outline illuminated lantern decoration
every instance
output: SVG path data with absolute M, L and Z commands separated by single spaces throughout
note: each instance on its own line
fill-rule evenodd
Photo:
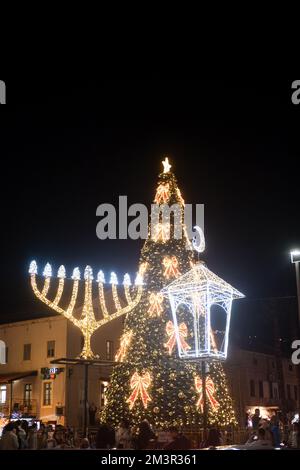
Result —
M 136 400 L 140 397 L 142 401 L 144 408 L 147 408 L 149 400 L 151 402 L 151 398 L 147 391 L 151 384 L 151 378 L 150 374 L 147 370 L 143 375 L 139 375 L 136 371 L 132 376 L 130 380 L 130 387 L 133 391 L 127 401 L 129 404 L 129 408 L 131 409 L 134 407 Z
M 172 282 L 161 291 L 167 298 L 168 296 L 171 306 L 174 326 L 176 333 L 176 337 L 179 357 L 185 359 L 212 359 L 225 360 L 227 356 L 232 301 L 245 296 L 212 272 L 206 267 L 204 263 L 200 262 L 192 266 L 192 269 Z M 218 305 L 223 309 L 225 318 L 225 328 L 223 332 L 223 336 L 218 343 L 215 342 L 211 325 L 211 306 Z M 181 320 L 177 318 L 183 309 L 186 313 L 187 323 L 193 325 L 193 342 L 190 341 L 190 349 L 183 348 L 180 339 L 179 329 Z
M 173 321 L 169 321 L 166 325 L 166 332 L 169 338 L 168 342 L 164 345 L 168 349 L 168 353 L 171 355 L 176 344 L 176 331 L 172 322 Z M 190 347 L 184 339 L 188 337 L 188 332 L 186 324 L 183 322 L 179 325 L 178 332 L 180 345 L 182 350 L 187 350 L 191 349 Z
M 123 334 L 120 341 L 120 347 L 118 351 L 115 356 L 115 360 L 118 362 L 123 362 L 123 361 L 125 357 L 129 346 L 131 341 L 133 332 L 131 331 L 128 332 Z
M 176 278 L 181 275 L 178 269 L 178 261 L 176 257 L 174 256 L 170 257 L 165 257 L 163 260 L 163 266 L 165 267 L 164 276 L 168 279 L 172 277 L 176 277 Z
M 156 204 L 166 204 L 168 201 L 170 196 L 169 183 L 164 183 L 166 184 L 160 184 L 157 189 L 154 201 L 155 201 Z
M 162 294 L 161 293 L 155 294 L 156 293 L 151 293 L 149 297 L 149 302 L 150 306 L 148 310 L 149 315 L 152 316 L 160 316 L 160 315 L 163 311 L 162 303 L 163 303 L 164 298 Z
M 207 377 L 206 380 L 206 395 L 213 411 L 216 411 L 219 406 L 219 403 L 214 396 L 215 394 L 215 387 L 214 383 L 211 378 L 212 377 Z M 199 395 L 199 399 L 196 405 L 197 408 L 200 408 L 200 411 L 203 412 L 204 399 L 203 392 L 202 380 L 199 376 L 195 376 L 195 386 L 196 390 Z

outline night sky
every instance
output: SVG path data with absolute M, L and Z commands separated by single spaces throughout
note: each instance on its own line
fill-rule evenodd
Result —
M 69 275 L 74 267 L 89 264 L 97 271 L 102 268 L 107 274 L 113 270 L 122 276 L 126 272 L 135 274 L 142 242 L 127 240 L 99 241 L 96 236 L 96 207 L 105 202 L 116 204 L 120 195 L 127 195 L 129 204 L 137 202 L 150 204 L 154 195 L 163 154 L 168 153 L 185 201 L 205 204 L 206 262 L 211 269 L 245 294 L 247 298 L 234 308 L 233 333 L 258 334 L 264 342 L 259 311 L 264 299 L 290 297 L 279 308 L 296 317 L 296 290 L 294 269 L 290 263 L 289 250 L 300 245 L 299 188 L 299 133 L 300 107 L 291 104 L 291 80 L 231 81 L 93 81 L 77 84 L 66 80 L 54 85 L 40 78 L 28 84 L 7 82 L 7 105 L 0 108 L 2 217 L 1 296 L 0 321 L 22 319 L 50 312 L 32 297 L 27 271 L 30 260 L 36 259 L 41 269 L 48 260 L 55 268 L 64 263 Z

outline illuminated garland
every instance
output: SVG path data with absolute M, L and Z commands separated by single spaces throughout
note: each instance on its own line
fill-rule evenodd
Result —
M 155 201 L 156 204 L 162 204 L 160 203 L 166 204 L 168 201 L 170 197 L 170 193 L 169 184 L 167 183 L 165 184 L 161 184 L 158 186 L 154 201 Z
M 154 229 L 154 233 L 152 237 L 152 239 L 156 242 L 160 242 L 164 243 L 169 240 L 170 236 L 170 224 L 168 223 L 157 223 Z
M 127 353 L 128 348 L 131 342 L 131 341 L 133 333 L 131 330 L 126 333 L 123 334 L 120 341 L 120 347 L 118 351 L 115 356 L 115 360 L 118 362 L 123 362 L 124 359 Z

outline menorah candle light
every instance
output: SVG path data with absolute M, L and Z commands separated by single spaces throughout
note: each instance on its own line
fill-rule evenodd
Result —
M 31 285 L 34 293 L 41 301 L 54 310 L 64 316 L 80 329 L 84 338 L 84 343 L 83 348 L 79 357 L 83 359 L 91 359 L 96 358 L 91 348 L 91 337 L 96 330 L 111 321 L 127 313 L 135 307 L 141 299 L 143 288 L 143 276 L 147 267 L 146 263 L 141 264 L 135 281 L 135 285 L 130 293 L 130 279 L 128 273 L 124 277 L 124 286 L 127 305 L 122 307 L 116 287 L 118 283 L 116 274 L 112 273 L 110 281 L 115 305 L 115 312 L 109 313 L 106 305 L 103 284 L 104 286 L 105 280 L 103 272 L 99 271 L 97 278 L 99 299 L 102 312 L 102 318 L 97 320 L 95 317 L 93 305 L 93 272 L 91 266 L 86 266 L 84 273 L 84 281 L 85 287 L 84 300 L 80 317 L 76 318 L 73 313 L 76 305 L 81 276 L 79 268 L 74 268 L 72 276 L 73 284 L 71 296 L 69 304 L 67 308 L 62 308 L 59 304 L 64 290 L 66 275 L 66 271 L 64 266 L 60 266 L 57 273 L 58 283 L 56 295 L 53 300 L 47 298 L 50 287 L 52 272 L 51 264 L 47 263 L 44 269 L 43 275 L 45 279 L 42 289 L 38 289 L 37 282 L 38 269 L 36 261 L 31 261 L 29 271 L 31 278 Z

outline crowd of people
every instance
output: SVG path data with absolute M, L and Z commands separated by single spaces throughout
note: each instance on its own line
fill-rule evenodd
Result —
M 246 446 L 253 448 L 262 448 L 266 447 L 275 448 L 286 447 L 300 449 L 300 424 L 296 421 L 289 421 L 286 416 L 275 414 L 269 419 L 260 417 L 260 409 L 257 408 L 253 416 L 246 415 L 246 421 L 249 434 L 249 438 L 246 443 Z
M 26 420 L 11 421 L 4 427 L 0 441 L 0 450 L 6 450 L 29 449 L 33 450 L 52 449 L 132 449 L 143 450 L 148 449 L 185 450 L 192 449 L 195 444 L 176 427 L 171 427 L 164 434 L 166 438 L 162 441 L 159 434 L 155 433 L 148 421 L 144 419 L 138 427 L 133 426 L 124 418 L 115 430 L 111 422 L 101 423 L 98 427 L 97 432 L 91 433 L 86 437 L 80 432 L 76 432 L 73 428 L 56 425 L 54 430 L 52 425 L 40 424 L 39 430 L 35 422 L 30 427 Z M 276 414 L 269 420 L 261 418 L 258 408 L 251 420 L 251 426 L 248 430 L 248 436 L 245 446 L 250 449 L 277 448 L 284 446 L 292 448 L 300 448 L 300 429 L 299 422 L 293 422 L 287 427 L 283 427 L 279 418 Z M 219 429 L 211 426 L 206 437 L 198 444 L 198 448 L 216 448 L 229 443 Z

